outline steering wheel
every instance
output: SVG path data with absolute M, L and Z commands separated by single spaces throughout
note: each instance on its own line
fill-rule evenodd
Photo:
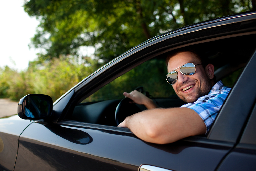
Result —
M 117 106 L 115 112 L 115 120 L 117 125 L 119 125 L 126 117 L 136 113 L 141 112 L 141 109 L 137 106 L 136 105 L 132 100 L 128 98 L 125 98 L 121 100 Z
M 128 98 L 123 98 L 119 103 L 116 108 L 115 115 L 115 120 L 117 125 L 119 125 L 126 117 L 131 115 L 142 111 L 132 100 Z M 142 93 L 148 97 L 150 97 L 149 93 L 143 89 L 145 88 L 141 86 L 134 89 Z

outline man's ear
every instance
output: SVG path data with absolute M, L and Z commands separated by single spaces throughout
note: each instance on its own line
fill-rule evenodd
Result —
M 209 64 L 205 67 L 206 75 L 211 79 L 215 78 L 214 77 L 214 65 L 210 64 Z

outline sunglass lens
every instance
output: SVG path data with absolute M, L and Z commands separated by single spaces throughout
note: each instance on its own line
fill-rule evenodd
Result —
M 168 73 L 167 75 L 167 79 L 166 79 L 169 84 L 174 84 L 176 82 L 178 74 L 176 73 L 178 72 L 173 71 L 175 72 Z
M 184 65 L 180 68 L 180 71 L 185 75 L 191 75 L 195 74 L 195 65 L 192 63 L 188 63 Z
M 172 85 L 173 84 L 175 83 L 177 79 L 172 79 L 174 78 L 167 77 L 167 79 L 166 79 L 168 83 Z

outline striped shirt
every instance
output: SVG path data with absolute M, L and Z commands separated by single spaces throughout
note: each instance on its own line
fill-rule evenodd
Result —
M 221 81 L 218 81 L 212 88 L 208 95 L 203 96 L 197 99 L 197 101 L 180 106 L 182 107 L 186 107 L 192 109 L 199 114 L 199 115 L 203 120 L 207 128 L 206 133 L 209 131 L 212 125 L 215 120 L 218 113 L 229 93 L 231 89 L 232 88 L 225 87 Z

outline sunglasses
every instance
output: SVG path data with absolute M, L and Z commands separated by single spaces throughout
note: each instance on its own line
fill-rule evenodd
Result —
M 196 71 L 196 66 L 198 65 L 202 65 L 200 64 L 196 64 L 196 65 L 192 63 L 187 63 L 177 68 L 166 75 L 167 78 L 166 79 L 167 82 L 172 85 L 175 84 L 178 79 L 178 71 L 175 70 L 179 69 L 181 70 L 179 70 L 181 74 L 186 75 L 194 75 Z

